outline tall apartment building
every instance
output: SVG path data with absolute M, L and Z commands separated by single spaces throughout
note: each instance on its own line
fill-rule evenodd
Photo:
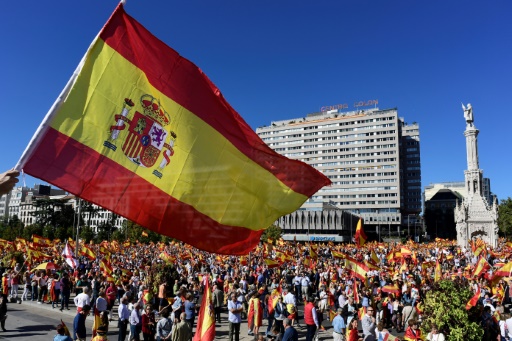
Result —
M 9 206 L 10 201 L 11 197 L 11 192 L 5 194 L 0 197 L 0 219 L 4 219 L 8 218 Z
M 347 210 L 361 216 L 370 231 L 399 230 L 404 216 L 420 214 L 421 210 L 421 173 L 419 127 L 416 123 L 409 125 L 398 115 L 398 109 L 379 110 L 377 107 L 372 109 L 343 112 L 336 110 L 310 114 L 305 117 L 272 122 L 270 126 L 257 128 L 256 132 L 265 143 L 277 152 L 290 158 L 300 160 L 314 167 L 331 179 L 333 185 L 323 188 L 305 202 L 301 209 L 306 210 L 321 210 L 323 203 L 329 203 L 343 210 Z

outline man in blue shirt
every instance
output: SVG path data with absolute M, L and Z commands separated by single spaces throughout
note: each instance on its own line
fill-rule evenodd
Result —
M 343 311 L 342 307 L 337 309 L 337 314 L 333 320 L 332 322 L 333 330 L 333 337 L 334 341 L 340 341 L 344 340 L 345 331 L 346 325 L 342 316 Z
M 77 313 L 74 319 L 73 326 L 73 339 L 81 341 L 86 339 L 86 333 L 87 335 L 85 323 L 86 318 L 89 314 L 91 309 L 90 305 L 85 305 L 83 306 L 81 311 Z
M 239 341 L 239 337 L 241 320 L 241 316 L 240 314 L 243 310 L 242 304 L 238 301 L 235 293 L 232 293 L 228 302 L 228 306 L 229 336 L 229 341 L 233 341 L 233 336 L 235 341 Z
M 185 320 L 189 325 L 191 330 L 193 330 L 194 326 L 195 312 L 196 306 L 195 308 L 195 303 L 193 302 L 193 298 L 191 293 L 187 291 L 186 298 L 186 299 L 184 303 L 184 311 L 186 316 L 186 320 Z
M 285 327 L 285 331 L 281 340 L 284 341 L 298 341 L 298 334 L 296 330 L 291 324 L 291 320 L 287 318 L 286 317 L 283 321 L 283 323 Z

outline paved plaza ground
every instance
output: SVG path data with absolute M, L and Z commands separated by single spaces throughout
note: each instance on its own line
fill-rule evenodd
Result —
M 8 317 L 6 321 L 6 332 L 0 332 L 0 339 L 11 340 L 18 340 L 22 341 L 26 340 L 41 341 L 53 340 L 55 333 L 55 326 L 60 323 L 61 318 L 71 331 L 76 310 L 73 304 L 70 304 L 70 310 L 65 310 L 61 312 L 58 308 L 52 309 L 51 304 L 40 304 L 30 301 L 25 301 L 20 304 L 10 303 L 7 305 L 8 311 Z M 223 311 L 221 323 L 216 323 L 216 340 L 228 340 L 228 330 L 227 311 Z M 117 324 L 117 313 L 114 313 L 114 320 L 109 327 L 109 340 L 117 340 L 118 331 Z M 244 320 L 241 325 L 240 340 L 253 340 L 253 337 L 247 336 L 247 322 Z M 321 340 L 328 340 L 332 339 L 332 328 L 330 328 L 330 324 L 326 321 L 327 331 L 319 334 Z M 92 316 L 89 316 L 86 321 L 88 333 L 87 341 L 91 339 L 92 325 Z M 305 328 L 302 324 L 302 327 L 297 327 L 300 339 L 305 339 Z M 260 328 L 260 332 L 265 332 L 267 325 L 264 320 L 264 326 Z
M 52 309 L 51 304 L 41 304 L 31 301 L 23 301 L 22 304 L 11 303 L 7 303 L 8 315 L 6 322 L 6 332 L 0 331 L 0 340 L 20 340 L 43 341 L 53 340 L 53 336 L 56 335 L 55 326 L 59 324 L 61 319 L 67 325 L 71 332 L 73 327 L 73 320 L 76 314 L 76 308 L 72 302 L 73 297 L 70 298 L 70 310 L 61 311 L 57 308 Z M 216 323 L 216 335 L 215 340 L 228 340 L 228 314 L 226 309 L 223 309 L 221 323 Z M 109 340 L 116 341 L 118 333 L 117 322 L 117 303 L 114 309 L 114 319 L 109 326 Z M 319 340 L 333 340 L 332 329 L 330 321 L 324 321 L 323 324 L 326 330 L 319 332 Z M 241 325 L 240 340 L 249 341 L 255 338 L 247 335 L 247 321 L 243 320 Z M 92 339 L 92 314 L 86 319 L 87 335 L 87 340 Z M 300 325 L 295 327 L 299 334 L 299 339 L 305 340 L 306 329 L 302 319 Z M 268 321 L 264 320 L 263 325 L 260 329 L 260 333 L 265 333 Z M 299 316 L 303 316 L 303 306 L 299 305 Z

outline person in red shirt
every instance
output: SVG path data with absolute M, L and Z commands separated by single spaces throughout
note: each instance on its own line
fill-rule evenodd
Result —
M 110 282 L 109 286 L 106 290 L 107 302 L 107 309 L 109 312 L 109 321 L 112 321 L 112 313 L 117 294 L 118 289 L 117 288 L 113 282 Z
M 9 275 L 6 271 L 2 276 L 2 293 L 4 297 L 4 299 L 7 299 L 7 297 L 9 294 L 9 286 L 10 288 L 9 281 L 10 283 L 9 276 Z
M 315 306 L 313 297 L 308 297 L 306 306 L 304 308 L 304 320 L 306 324 L 307 330 L 306 337 L 306 341 L 312 341 L 316 332 L 319 327 L 319 322 Z
M 405 332 L 404 336 L 404 340 L 411 341 L 421 341 L 422 339 L 421 331 L 418 327 L 418 322 L 415 320 L 409 320 L 408 322 L 408 326 Z
M 151 305 L 147 305 L 145 309 L 145 314 L 142 315 L 142 331 L 144 340 L 147 341 L 154 340 L 154 339 L 156 332 L 156 327 L 155 316 L 151 308 Z
M 350 323 L 347 329 L 347 341 L 360 341 L 363 339 L 359 337 L 358 328 L 358 322 L 357 318 L 353 318 Z

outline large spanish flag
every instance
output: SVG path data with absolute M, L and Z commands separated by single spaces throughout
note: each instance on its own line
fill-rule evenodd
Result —
M 269 148 L 224 98 L 219 90 L 199 68 L 162 42 L 126 13 L 121 3 L 92 44 L 70 80 L 44 120 L 18 163 L 17 168 L 129 219 L 153 231 L 178 239 L 203 250 L 226 254 L 247 254 L 258 242 L 262 232 L 281 216 L 293 212 L 322 187 L 331 183 L 329 179 L 307 164 L 281 156 Z

